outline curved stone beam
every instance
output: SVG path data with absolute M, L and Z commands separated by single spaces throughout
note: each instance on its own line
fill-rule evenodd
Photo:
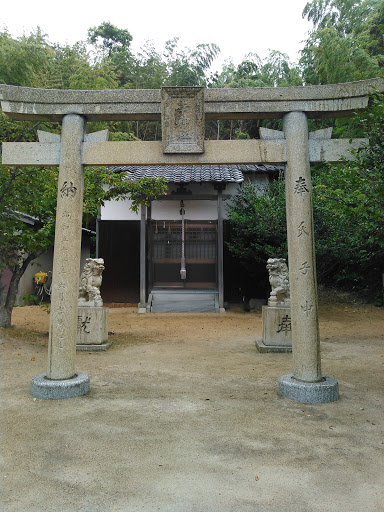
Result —
M 384 91 L 384 79 L 374 78 L 367 80 L 337 84 L 302 87 L 227 89 L 208 89 L 204 90 L 205 100 L 205 119 L 252 119 L 280 118 L 288 112 L 297 111 L 305 112 L 309 118 L 323 117 L 343 117 L 352 115 L 356 111 L 367 107 L 370 91 Z M 2 111 L 13 119 L 60 121 L 65 114 L 78 114 L 86 117 L 88 121 L 129 120 L 161 120 L 161 90 L 130 90 L 126 89 L 112 90 L 75 90 L 41 89 L 4 85 L 0 85 L 0 98 Z

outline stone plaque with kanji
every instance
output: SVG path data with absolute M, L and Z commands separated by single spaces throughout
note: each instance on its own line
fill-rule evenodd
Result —
M 204 118 L 204 89 L 201 87 L 166 87 L 161 89 L 162 99 L 162 127 L 163 153 L 204 153 L 204 133 L 205 129 Z

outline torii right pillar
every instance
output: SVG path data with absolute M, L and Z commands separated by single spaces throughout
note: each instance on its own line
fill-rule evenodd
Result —
M 285 397 L 303 403 L 321 403 L 332 402 L 338 399 L 338 382 L 333 378 L 322 376 L 321 366 L 315 257 L 311 176 L 310 172 L 307 118 L 305 112 L 290 112 L 284 116 L 284 132 L 286 141 L 287 161 L 285 174 L 289 271 L 291 298 L 293 373 L 279 377 L 279 393 Z

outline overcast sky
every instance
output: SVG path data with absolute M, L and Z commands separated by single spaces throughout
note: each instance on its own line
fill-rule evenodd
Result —
M 108 21 L 120 28 L 127 29 L 133 37 L 132 47 L 136 51 L 144 41 L 149 39 L 154 41 L 157 50 L 162 51 L 166 40 L 180 36 L 180 47 L 193 47 L 200 43 L 216 43 L 222 50 L 215 67 L 221 66 L 222 62 L 230 57 L 238 64 L 248 52 L 256 53 L 264 59 L 272 48 L 287 53 L 292 61 L 297 61 L 299 57 L 298 52 L 303 46 L 302 42 L 311 26 L 300 14 L 308 0 L 241 0 L 237 1 L 197 0 L 186 1 L 178 0 L 106 0 L 65 0 L 60 2 L 53 0 L 20 0 L 2 2 L 0 13 L 0 29 L 6 28 L 14 36 L 20 36 L 39 26 L 48 35 L 51 42 L 70 43 L 86 39 L 88 28 L 97 26 L 104 21 Z

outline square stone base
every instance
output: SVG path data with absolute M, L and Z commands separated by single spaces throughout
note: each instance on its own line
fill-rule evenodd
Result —
M 76 350 L 79 351 L 104 351 L 108 350 L 112 345 L 113 347 L 113 342 L 106 342 L 108 343 L 98 344 L 99 345 L 93 344 L 77 344 L 76 346 Z
M 78 322 L 77 331 L 78 335 L 77 342 L 77 346 L 95 346 L 105 344 L 108 340 L 108 315 L 109 311 L 108 308 L 102 307 L 94 307 L 78 306 Z
M 262 306 L 262 330 L 263 332 L 261 340 L 257 340 L 256 345 L 260 352 L 292 352 L 291 323 L 291 315 L 289 307 L 278 307 Z
M 263 353 L 292 353 L 292 346 L 290 345 L 265 345 L 262 339 L 261 338 L 257 338 L 255 342 L 258 352 Z

